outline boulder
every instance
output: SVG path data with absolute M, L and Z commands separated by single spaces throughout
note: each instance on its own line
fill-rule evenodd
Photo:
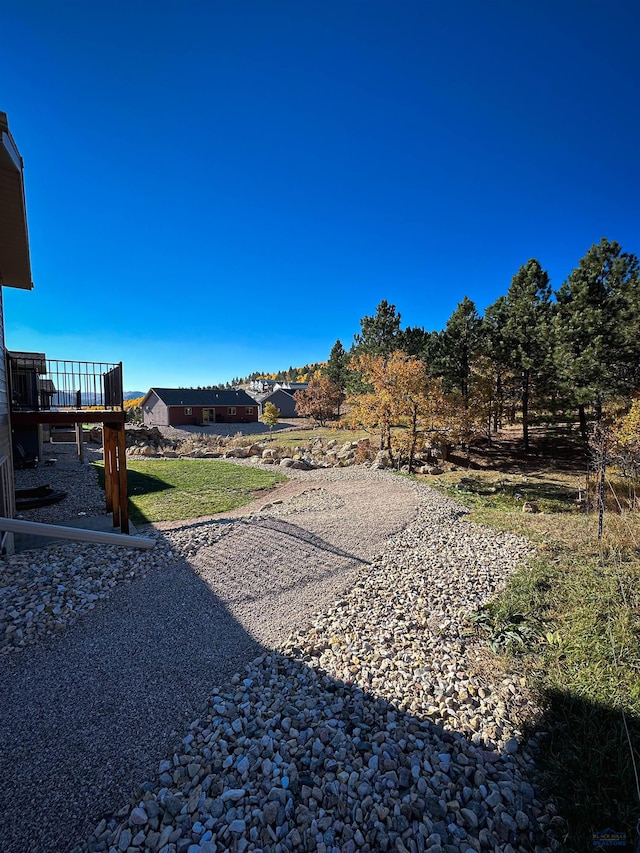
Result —
M 280 460 L 280 463 L 279 463 L 281 467 L 293 467 L 294 463 L 293 459 L 289 457 L 285 457 Z
M 391 467 L 392 461 L 389 452 L 386 450 L 381 450 L 376 453 L 374 461 L 376 463 L 382 468 L 386 468 Z
M 247 458 L 251 455 L 249 447 L 236 447 L 225 451 L 224 456 L 226 458 Z

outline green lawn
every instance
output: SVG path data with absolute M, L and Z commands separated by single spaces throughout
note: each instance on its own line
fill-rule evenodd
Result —
M 151 460 L 127 460 L 127 471 L 129 498 L 129 510 L 131 521 L 137 525 L 153 522 L 179 520 L 204 516 L 226 511 L 248 503 L 257 496 L 258 492 L 270 489 L 276 484 L 287 479 L 284 475 L 213 459 L 155 459 Z M 104 489 L 104 467 L 99 463 L 98 468 L 100 483 Z

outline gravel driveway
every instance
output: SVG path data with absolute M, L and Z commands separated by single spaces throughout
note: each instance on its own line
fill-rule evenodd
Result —
M 379 472 L 351 469 L 310 472 L 277 495 L 283 503 L 262 504 L 211 520 L 169 526 L 155 534 L 169 541 L 173 556 L 162 565 L 117 586 L 108 598 L 63 631 L 3 658 L 0 674 L 0 767 L 3 789 L 0 848 L 4 853 L 69 850 L 80 838 L 87 836 L 100 818 L 114 813 L 144 779 L 151 778 L 160 760 L 171 751 L 186 725 L 205 707 L 211 691 L 267 648 L 284 640 L 292 629 L 302 627 L 353 584 L 361 570 L 390 536 L 402 529 L 415 517 L 417 500 L 414 486 L 406 480 Z M 47 551 L 32 552 L 34 561 L 47 560 Z

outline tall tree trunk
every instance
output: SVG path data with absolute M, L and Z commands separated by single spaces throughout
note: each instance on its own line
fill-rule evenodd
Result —
M 578 411 L 580 431 L 582 440 L 586 442 L 587 440 L 587 422 L 585 408 L 584 404 L 580 404 L 578 407 Z
M 412 420 L 411 427 L 412 432 L 411 435 L 411 439 L 409 459 L 409 474 L 413 474 L 413 469 L 418 433 L 417 425 L 418 419 L 418 408 L 416 404 L 413 404 Z
M 601 423 L 602 415 L 602 401 L 600 397 L 597 397 L 594 403 L 594 412 L 597 424 Z
M 496 434 L 502 425 L 502 411 L 503 405 L 502 400 L 503 396 L 502 383 L 502 378 L 499 372 L 496 376 L 496 383 L 495 387 L 496 397 L 496 404 L 494 412 L 493 430 Z
M 523 433 L 523 441 L 525 453 L 528 453 L 530 448 L 529 441 L 529 371 L 525 370 L 523 373 L 522 394 L 522 411 Z

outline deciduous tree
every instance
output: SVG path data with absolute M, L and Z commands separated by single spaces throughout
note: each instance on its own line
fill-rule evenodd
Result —
M 262 422 L 269 427 L 270 435 L 272 432 L 273 428 L 277 425 L 280 414 L 280 410 L 271 402 L 267 402 L 264 406 L 261 418 Z
M 313 377 L 310 381 L 307 388 L 296 393 L 296 410 L 299 415 L 312 418 L 323 426 L 329 418 L 335 416 L 338 408 L 343 399 L 343 390 L 326 375 Z

